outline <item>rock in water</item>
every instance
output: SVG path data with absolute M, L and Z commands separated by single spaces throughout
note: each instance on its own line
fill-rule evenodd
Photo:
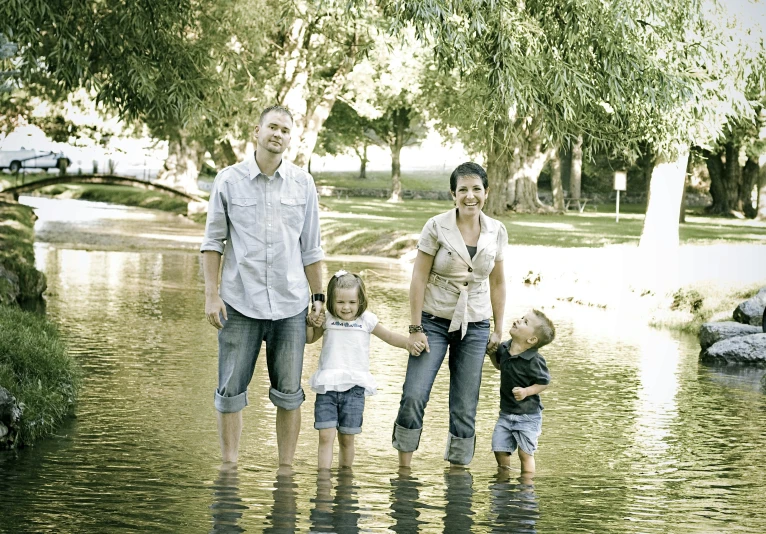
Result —
M 706 363 L 729 364 L 742 364 L 762 366 L 766 366 L 766 333 L 760 333 L 743 336 L 733 337 L 719 341 L 701 352 L 700 356 L 700 360 Z
M 766 288 L 762 288 L 756 295 L 740 304 L 735 310 L 733 314 L 734 320 L 740 323 L 758 326 L 762 325 L 764 315 L 766 308 Z
M 701 327 L 698 336 L 701 348 L 704 350 L 721 340 L 734 337 L 761 333 L 761 328 L 756 326 L 743 324 L 732 321 L 726 322 L 718 322 L 704 323 Z
M 12 447 L 15 441 L 18 430 L 17 424 L 21 416 L 21 410 L 15 398 L 11 395 L 9 391 L 0 386 L 0 448 L 5 448 Z

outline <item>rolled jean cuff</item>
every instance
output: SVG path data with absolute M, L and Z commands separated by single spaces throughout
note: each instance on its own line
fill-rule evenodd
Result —
M 270 387 L 269 393 L 269 397 L 272 403 L 279 408 L 287 410 L 294 410 L 300 407 L 306 398 L 303 390 L 301 387 L 296 393 L 284 393 Z
M 418 449 L 422 428 L 414 429 L 407 429 L 395 423 L 392 438 L 392 443 L 394 448 L 402 452 L 412 452 Z
M 239 412 L 245 408 L 248 404 L 247 391 L 232 397 L 225 397 L 220 395 L 216 390 L 214 398 L 214 404 L 217 411 L 223 413 L 234 413 Z
M 453 464 L 466 465 L 470 463 L 474 455 L 475 443 L 475 435 L 467 438 L 463 438 L 457 437 L 449 433 L 445 450 L 444 460 L 448 461 Z

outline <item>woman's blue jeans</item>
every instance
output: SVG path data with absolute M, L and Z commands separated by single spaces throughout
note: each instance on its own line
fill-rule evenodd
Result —
M 449 349 L 450 390 L 449 395 L 449 412 L 450 416 L 449 433 L 444 459 L 455 464 L 469 464 L 474 454 L 475 440 L 475 420 L 480 388 L 483 363 L 490 332 L 490 320 L 469 323 L 465 337 L 460 339 L 460 330 L 448 332 L 450 320 L 422 313 L 422 325 L 428 340 L 430 352 L 424 352 L 418 357 L 410 356 L 407 369 L 400 406 L 393 433 L 393 447 L 400 451 L 409 452 L 417 450 L 422 430 L 424 413 L 435 378 Z

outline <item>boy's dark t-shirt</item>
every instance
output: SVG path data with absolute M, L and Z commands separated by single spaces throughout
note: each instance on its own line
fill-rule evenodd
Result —
M 528 387 L 535 384 L 546 385 L 550 383 L 550 374 L 544 359 L 533 347 L 515 357 L 510 355 L 509 350 L 511 340 L 499 344 L 497 351 L 497 359 L 501 372 L 500 399 L 500 407 L 502 412 L 510 414 L 529 414 L 540 413 L 543 408 L 539 395 L 531 395 L 520 401 L 514 398 L 512 391 L 513 387 Z

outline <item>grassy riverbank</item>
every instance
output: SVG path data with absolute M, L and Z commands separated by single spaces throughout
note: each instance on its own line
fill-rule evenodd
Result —
M 44 317 L 18 308 L 16 302 L 39 298 L 45 287 L 45 276 L 34 268 L 34 214 L 31 207 L 0 201 L 0 386 L 9 391 L 21 409 L 19 421 L 3 420 L 10 433 L 0 437 L 0 449 L 4 446 L 16 447 L 31 444 L 36 440 L 51 434 L 65 416 L 71 412 L 79 385 L 76 362 L 67 354 L 56 326 Z
M 29 445 L 40 439 L 52 434 L 66 416 L 72 413 L 80 383 L 79 369 L 75 361 L 68 353 L 56 326 L 44 317 L 12 306 L 0 306 L 0 384 L 14 396 L 21 409 L 21 417 L 11 429 L 12 442 L 4 444 L 13 448 Z M 0 438 L 0 446 L 5 441 Z
M 69 184 L 60 184 L 41 189 L 40 193 L 46 196 L 65 199 L 76 199 L 97 202 L 111 203 L 165 211 L 186 215 L 188 202 L 182 198 L 169 195 L 164 193 L 125 186 Z

